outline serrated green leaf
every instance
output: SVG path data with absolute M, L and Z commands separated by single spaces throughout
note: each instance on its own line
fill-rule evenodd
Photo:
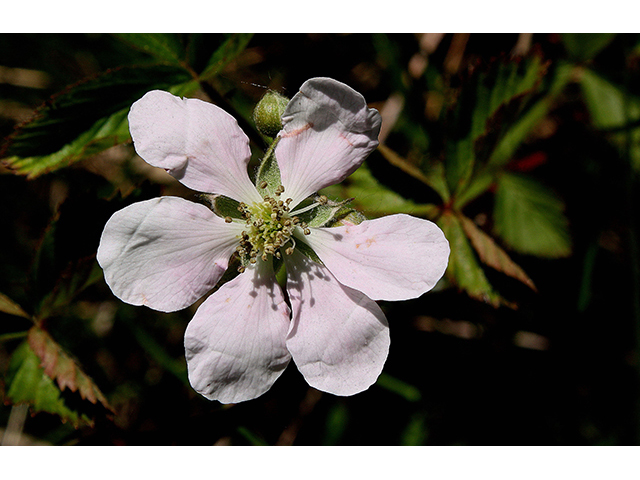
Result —
M 212 78 L 222 71 L 222 69 L 243 52 L 254 34 L 240 33 L 242 34 L 230 34 L 226 40 L 221 45 L 213 54 L 208 62 L 206 67 L 200 75 L 200 79 L 205 81 Z
M 620 151 L 623 156 L 629 155 L 633 166 L 636 170 L 640 170 L 640 97 L 632 94 L 625 89 L 590 70 L 585 69 L 580 72 L 580 83 L 586 104 L 593 124 L 597 128 L 612 131 L 608 134 L 610 140 Z
M 6 380 L 6 397 L 12 404 L 25 403 L 30 405 L 35 412 L 46 412 L 58 415 L 64 421 L 69 421 L 76 426 L 83 424 L 92 425 L 93 421 L 84 413 L 80 413 L 68 407 L 63 398 L 60 390 L 40 366 L 40 360 L 30 347 L 27 342 L 23 342 L 13 353 L 10 360 Z
M 566 33 L 562 35 L 562 40 L 568 53 L 575 58 L 583 61 L 593 58 L 613 40 L 617 34 L 615 33 Z
M 640 120 L 640 97 L 631 94 L 622 87 L 588 69 L 582 69 L 579 76 L 581 88 L 590 113 L 591 119 L 595 126 L 602 129 L 610 129 L 623 128 L 630 122 Z
M 15 302 L 10 298 L 4 294 L 0 293 L 0 311 L 8 314 L 25 318 L 30 319 L 31 317 L 24 311 L 20 305 Z
M 494 233 L 503 239 L 504 243 L 517 252 L 549 258 L 567 257 L 571 252 L 571 243 L 567 220 L 563 213 L 564 204 L 555 194 L 534 180 L 520 175 L 510 174 L 503 174 L 498 179 L 494 208 Z
M 184 69 L 163 65 L 154 65 L 142 67 L 123 67 L 109 71 L 76 84 L 56 95 L 38 110 L 35 117 L 18 128 L 4 146 L 3 157 L 9 157 L 7 163 L 21 174 L 36 176 L 65 166 L 128 139 L 126 115 L 132 103 L 140 98 L 149 90 L 174 86 L 188 81 L 191 77 Z
M 465 188 L 460 191 L 455 197 L 453 203 L 454 207 L 458 210 L 462 210 L 466 205 L 486 192 L 495 184 L 496 175 L 492 169 L 482 169 L 474 174 L 469 180 Z
M 465 187 L 477 167 L 476 162 L 483 162 L 489 158 L 497 142 L 517 115 L 527 96 L 534 92 L 546 72 L 547 65 L 535 54 L 529 58 L 509 61 L 505 59 L 496 60 L 486 66 L 476 68 L 464 83 L 454 108 L 450 107 L 446 122 L 445 164 L 447 181 L 450 191 L 458 192 Z
M 126 142 L 130 139 L 127 117 L 128 108 L 109 116 L 98 120 L 92 127 L 55 153 L 47 155 L 22 157 L 16 156 L 10 157 L 4 160 L 7 165 L 18 174 L 26 175 L 30 178 L 35 178 L 41 175 L 66 167 L 103 151 L 110 147 Z
M 520 281 L 535 291 L 536 288 L 533 282 L 520 266 L 515 263 L 502 248 L 499 247 L 492 238 L 475 225 L 473 221 L 464 215 L 460 215 L 459 218 L 464 231 L 472 244 L 481 261 L 492 268 Z
M 120 33 L 114 35 L 127 43 L 153 56 L 159 60 L 179 66 L 185 57 L 185 50 L 178 35 L 170 33 Z
M 377 217 L 397 213 L 404 213 L 431 218 L 437 213 L 438 209 L 435 205 L 427 204 L 418 204 L 406 199 L 397 193 L 382 185 L 371 173 L 365 163 L 359 168 L 341 184 L 325 188 L 320 192 L 329 197 L 354 198 L 354 205 L 371 217 Z
M 40 365 L 51 379 L 57 381 L 61 392 L 67 388 L 73 392 L 78 392 L 81 398 L 95 404 L 99 403 L 107 409 L 112 410 L 103 394 L 95 384 L 66 352 L 43 330 L 36 325 L 30 329 L 28 336 L 28 343 L 31 349 L 40 360 Z
M 525 109 L 515 122 L 510 125 L 491 153 L 486 167 L 480 169 L 473 174 L 465 188 L 458 192 L 454 201 L 454 205 L 459 211 L 469 203 L 490 189 L 496 180 L 496 172 L 507 163 L 512 160 L 517 150 L 536 126 L 549 112 L 558 96 L 573 77 L 575 66 L 571 64 L 560 64 L 553 71 L 544 95 L 532 102 Z
M 436 222 L 443 231 L 452 248 L 446 274 L 450 281 L 466 292 L 471 297 L 492 305 L 497 308 L 502 303 L 507 303 L 494 291 L 476 258 L 459 219 L 451 212 L 446 212 Z
M 490 156 L 489 164 L 495 167 L 504 165 L 512 158 L 517 149 L 543 117 L 549 112 L 557 97 L 571 80 L 575 67 L 570 64 L 563 63 L 558 65 L 552 72 L 552 78 L 546 94 L 529 106 L 512 126 L 510 126 L 493 151 Z

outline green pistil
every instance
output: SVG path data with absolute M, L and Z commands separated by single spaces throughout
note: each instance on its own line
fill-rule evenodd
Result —
M 289 197 L 284 201 L 277 198 L 284 192 L 284 188 L 280 185 L 275 192 L 276 198 L 266 196 L 262 202 L 249 205 L 240 202 L 238 209 L 246 221 L 247 229 L 242 232 L 240 244 L 236 249 L 239 255 L 245 260 L 242 264 L 251 263 L 256 263 L 258 258 L 266 262 L 271 255 L 281 259 L 281 248 L 287 256 L 292 254 L 295 248 L 295 241 L 292 235 L 296 228 L 301 228 L 305 235 L 311 234 L 309 228 L 296 215 L 290 215 L 289 205 L 292 201 Z M 240 272 L 244 271 L 244 266 L 239 268 Z

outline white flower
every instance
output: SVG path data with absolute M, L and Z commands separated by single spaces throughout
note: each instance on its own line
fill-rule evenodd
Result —
M 288 104 L 275 152 L 284 191 L 265 200 L 248 176 L 249 141 L 231 116 L 212 104 L 195 99 L 182 99 L 161 91 L 151 91 L 133 105 L 129 115 L 130 129 L 137 153 L 151 165 L 163 168 L 192 190 L 223 195 L 240 202 L 245 219 L 222 218 L 203 205 L 175 197 L 163 197 L 136 203 L 116 212 L 106 224 L 98 251 L 98 261 L 115 296 L 128 303 L 167 312 L 186 308 L 212 289 L 227 268 L 229 259 L 235 251 L 245 258 L 246 270 L 220 288 L 202 303 L 185 331 L 185 344 L 189 378 L 193 388 L 207 398 L 228 404 L 253 399 L 267 391 L 292 359 L 310 386 L 337 395 L 351 395 L 367 389 L 379 377 L 389 350 L 389 331 L 386 318 L 374 300 L 401 300 L 418 297 L 436 284 L 446 269 L 450 247 L 442 232 L 434 223 L 406 215 L 394 215 L 353 225 L 330 228 L 309 228 L 296 219 L 295 207 L 312 194 L 349 176 L 376 146 L 381 120 L 377 110 L 367 108 L 364 98 L 348 86 L 326 77 L 308 80 Z M 287 274 L 286 297 L 276 280 L 272 264 L 274 255 L 284 260 Z M 321 264 L 300 253 L 302 242 L 314 250 Z

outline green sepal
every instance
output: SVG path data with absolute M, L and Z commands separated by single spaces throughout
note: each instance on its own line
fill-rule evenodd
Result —
M 273 260 L 273 267 L 275 274 L 276 280 L 280 286 L 284 289 L 286 288 L 286 282 L 287 278 L 286 267 L 285 263 L 282 258 L 273 257 L 272 262 Z
M 243 220 L 242 214 L 239 209 L 239 202 L 226 196 L 214 194 L 198 194 L 198 199 L 215 213 L 222 218 L 231 217 L 231 218 Z
M 277 188 L 281 185 L 281 177 L 275 154 L 275 150 L 280 138 L 276 138 L 271 144 L 259 166 L 256 177 L 256 187 L 258 191 L 263 197 L 270 196 L 274 196 Z M 262 187 L 266 181 L 266 185 L 263 189 Z
M 341 202 L 335 202 L 330 200 L 329 199 L 325 205 L 320 205 L 308 211 L 297 215 L 299 219 L 310 227 L 328 227 L 332 226 L 343 217 L 354 211 L 352 208 L 346 205 L 354 199 L 348 199 Z
M 296 245 L 295 249 L 313 261 L 319 264 L 325 266 L 321 260 L 310 246 L 303 242 L 296 236 Z
M 333 227 L 344 226 L 357 225 L 368 219 L 365 215 L 360 212 L 356 210 L 353 210 L 347 214 L 343 216 L 332 225 Z

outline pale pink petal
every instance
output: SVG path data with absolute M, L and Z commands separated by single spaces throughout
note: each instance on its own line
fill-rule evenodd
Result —
M 257 266 L 252 266 L 233 280 L 225 284 L 202 304 L 187 327 L 185 335 L 185 343 L 189 380 L 194 389 L 206 398 L 224 403 L 234 403 L 253 399 L 265 393 L 286 368 L 291 357 L 284 343 L 289 326 L 290 310 L 285 302 L 282 291 L 276 281 L 271 266 L 259 260 Z
M 130 130 L 136 151 L 145 161 L 154 166 L 163 168 L 187 187 L 200 192 L 221 194 L 239 201 L 250 202 L 261 201 L 261 197 L 249 179 L 247 168 L 250 157 L 249 140 L 232 116 L 213 104 L 196 99 L 184 99 L 163 91 L 155 90 L 149 92 L 132 105 L 128 118 Z
M 214 287 L 228 266 L 228 260 L 239 241 L 238 237 L 244 224 L 238 223 L 228 224 L 204 206 L 178 197 L 161 197 L 133 204 L 115 213 L 108 221 L 102 234 L 96 258 L 104 271 L 106 281 L 117 298 L 134 305 L 144 305 L 163 312 L 175 311 L 189 306 Z
M 446 270 L 450 250 L 448 242 L 439 227 L 430 221 L 402 214 L 364 221 L 358 225 L 311 229 L 311 234 L 304 237 L 304 241 L 311 247 L 326 266 L 341 283 L 364 293 L 374 300 L 404 300 L 418 297 L 434 287 Z
M 286 196 L 292 198 L 294 206 L 312 193 L 341 181 L 356 170 L 373 149 L 377 147 L 381 121 L 379 113 L 374 109 L 369 109 L 362 95 L 343 83 L 327 78 L 316 78 L 306 81 L 287 106 L 282 118 L 284 127 L 275 151 Z
M 293 313 L 291 326 L 287 339 L 287 346 L 295 363 L 309 385 L 320 390 L 337 395 L 351 395 L 365 390 L 376 381 L 387 358 L 390 340 L 387 320 L 377 304 L 360 292 L 340 284 L 326 268 L 295 252 L 292 256 L 286 258 L 288 275 L 287 288 Z

